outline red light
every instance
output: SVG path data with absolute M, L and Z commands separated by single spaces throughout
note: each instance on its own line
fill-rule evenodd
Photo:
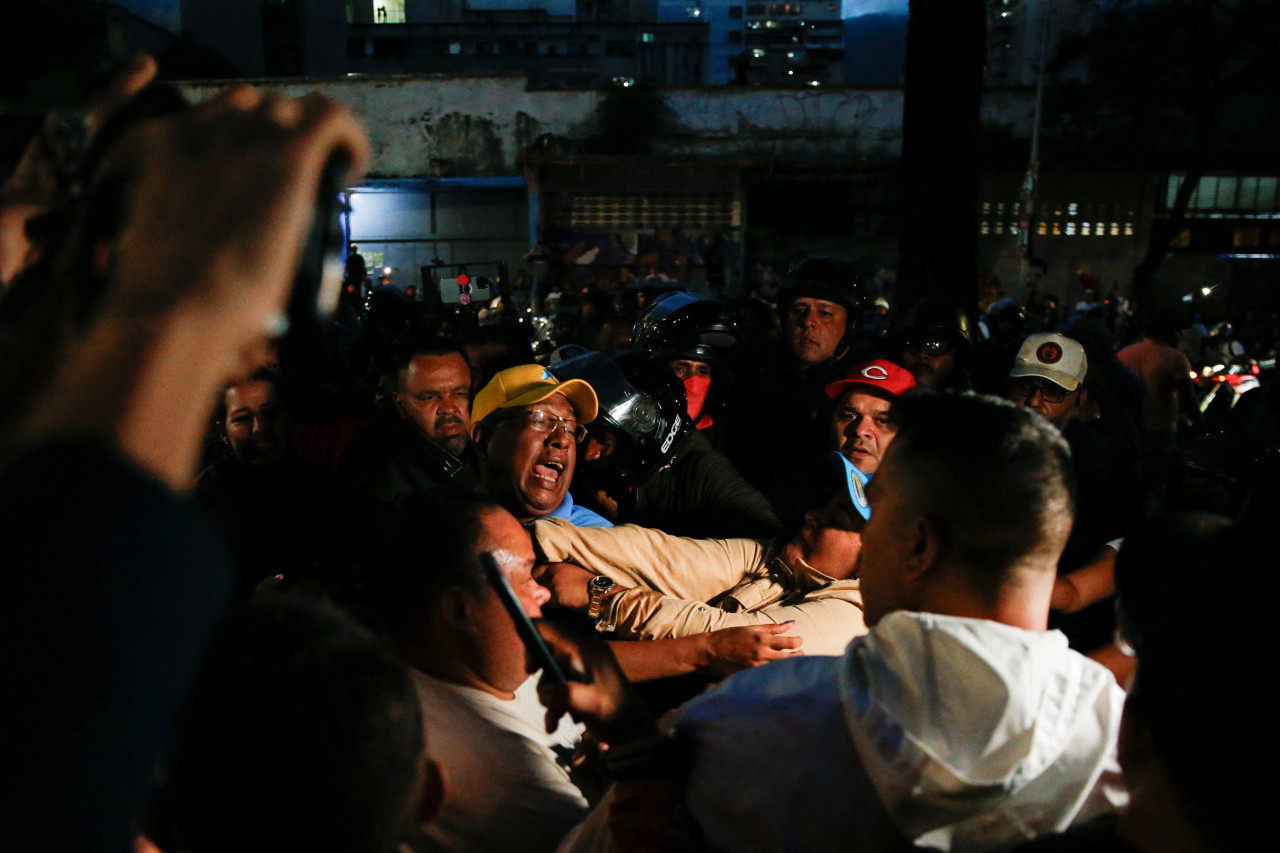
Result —
M 1256 375 L 1260 375 L 1260 369 L 1258 365 L 1252 365 L 1251 370 L 1252 374 Z
M 468 274 L 462 273 L 457 276 L 457 284 L 460 286 L 465 286 L 469 284 L 471 280 Z

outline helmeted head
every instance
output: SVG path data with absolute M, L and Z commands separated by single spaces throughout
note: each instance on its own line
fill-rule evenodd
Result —
M 912 305 L 900 322 L 892 340 L 891 353 L 902 365 L 911 371 L 919 385 L 938 388 L 946 388 L 958 369 L 962 366 L 974 341 L 973 325 L 967 313 L 946 300 L 938 298 L 926 298 Z
M 649 306 L 636 325 L 635 348 L 660 353 L 667 359 L 668 366 L 684 386 L 687 415 L 696 422 L 704 412 L 713 377 L 728 367 L 736 355 L 741 334 L 734 314 L 722 302 L 684 292 L 672 292 L 661 296 Z
M 665 358 L 657 353 L 626 351 L 609 355 L 594 353 L 559 363 L 553 367 L 553 374 L 562 379 L 576 379 L 588 382 L 595 391 L 599 404 L 599 414 L 589 428 L 584 457 L 597 471 L 606 464 L 610 473 L 629 483 L 641 482 L 669 461 L 677 445 L 694 428 L 686 412 L 683 385 L 667 366 Z
M 785 343 L 790 354 L 804 366 L 813 366 L 843 355 L 847 350 L 860 321 L 859 305 L 861 285 L 852 264 L 836 258 L 823 256 L 805 259 L 792 269 L 779 292 L 777 304 Z

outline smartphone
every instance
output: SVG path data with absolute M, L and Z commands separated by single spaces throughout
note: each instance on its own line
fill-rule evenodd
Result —
M 345 267 L 343 252 L 345 245 L 341 216 L 348 209 L 342 194 L 351 163 L 350 155 L 343 149 L 331 154 L 322 172 L 312 225 L 307 238 L 304 252 L 287 308 L 289 331 L 296 335 L 307 335 L 319 329 L 332 318 L 340 295 Z
M 545 674 L 560 684 L 566 683 L 565 676 L 522 605 L 493 556 L 490 552 L 481 552 L 479 559 L 487 578 L 514 622 L 518 634 Z

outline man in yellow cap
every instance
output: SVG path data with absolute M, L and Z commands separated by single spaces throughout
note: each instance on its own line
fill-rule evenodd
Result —
M 595 419 L 599 405 L 594 391 L 588 383 L 577 378 L 561 382 L 542 366 L 531 363 L 497 372 L 472 403 L 473 443 L 479 456 L 482 488 L 523 522 L 545 517 L 562 518 L 577 526 L 612 526 L 607 520 L 592 511 L 575 505 L 569 491 L 576 460 L 577 445 L 585 436 L 585 424 Z

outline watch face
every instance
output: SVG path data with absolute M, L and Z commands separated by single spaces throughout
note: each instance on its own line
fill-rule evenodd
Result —
M 589 588 L 593 591 L 608 592 L 614 585 L 614 581 L 608 577 L 598 576 L 591 579 Z

